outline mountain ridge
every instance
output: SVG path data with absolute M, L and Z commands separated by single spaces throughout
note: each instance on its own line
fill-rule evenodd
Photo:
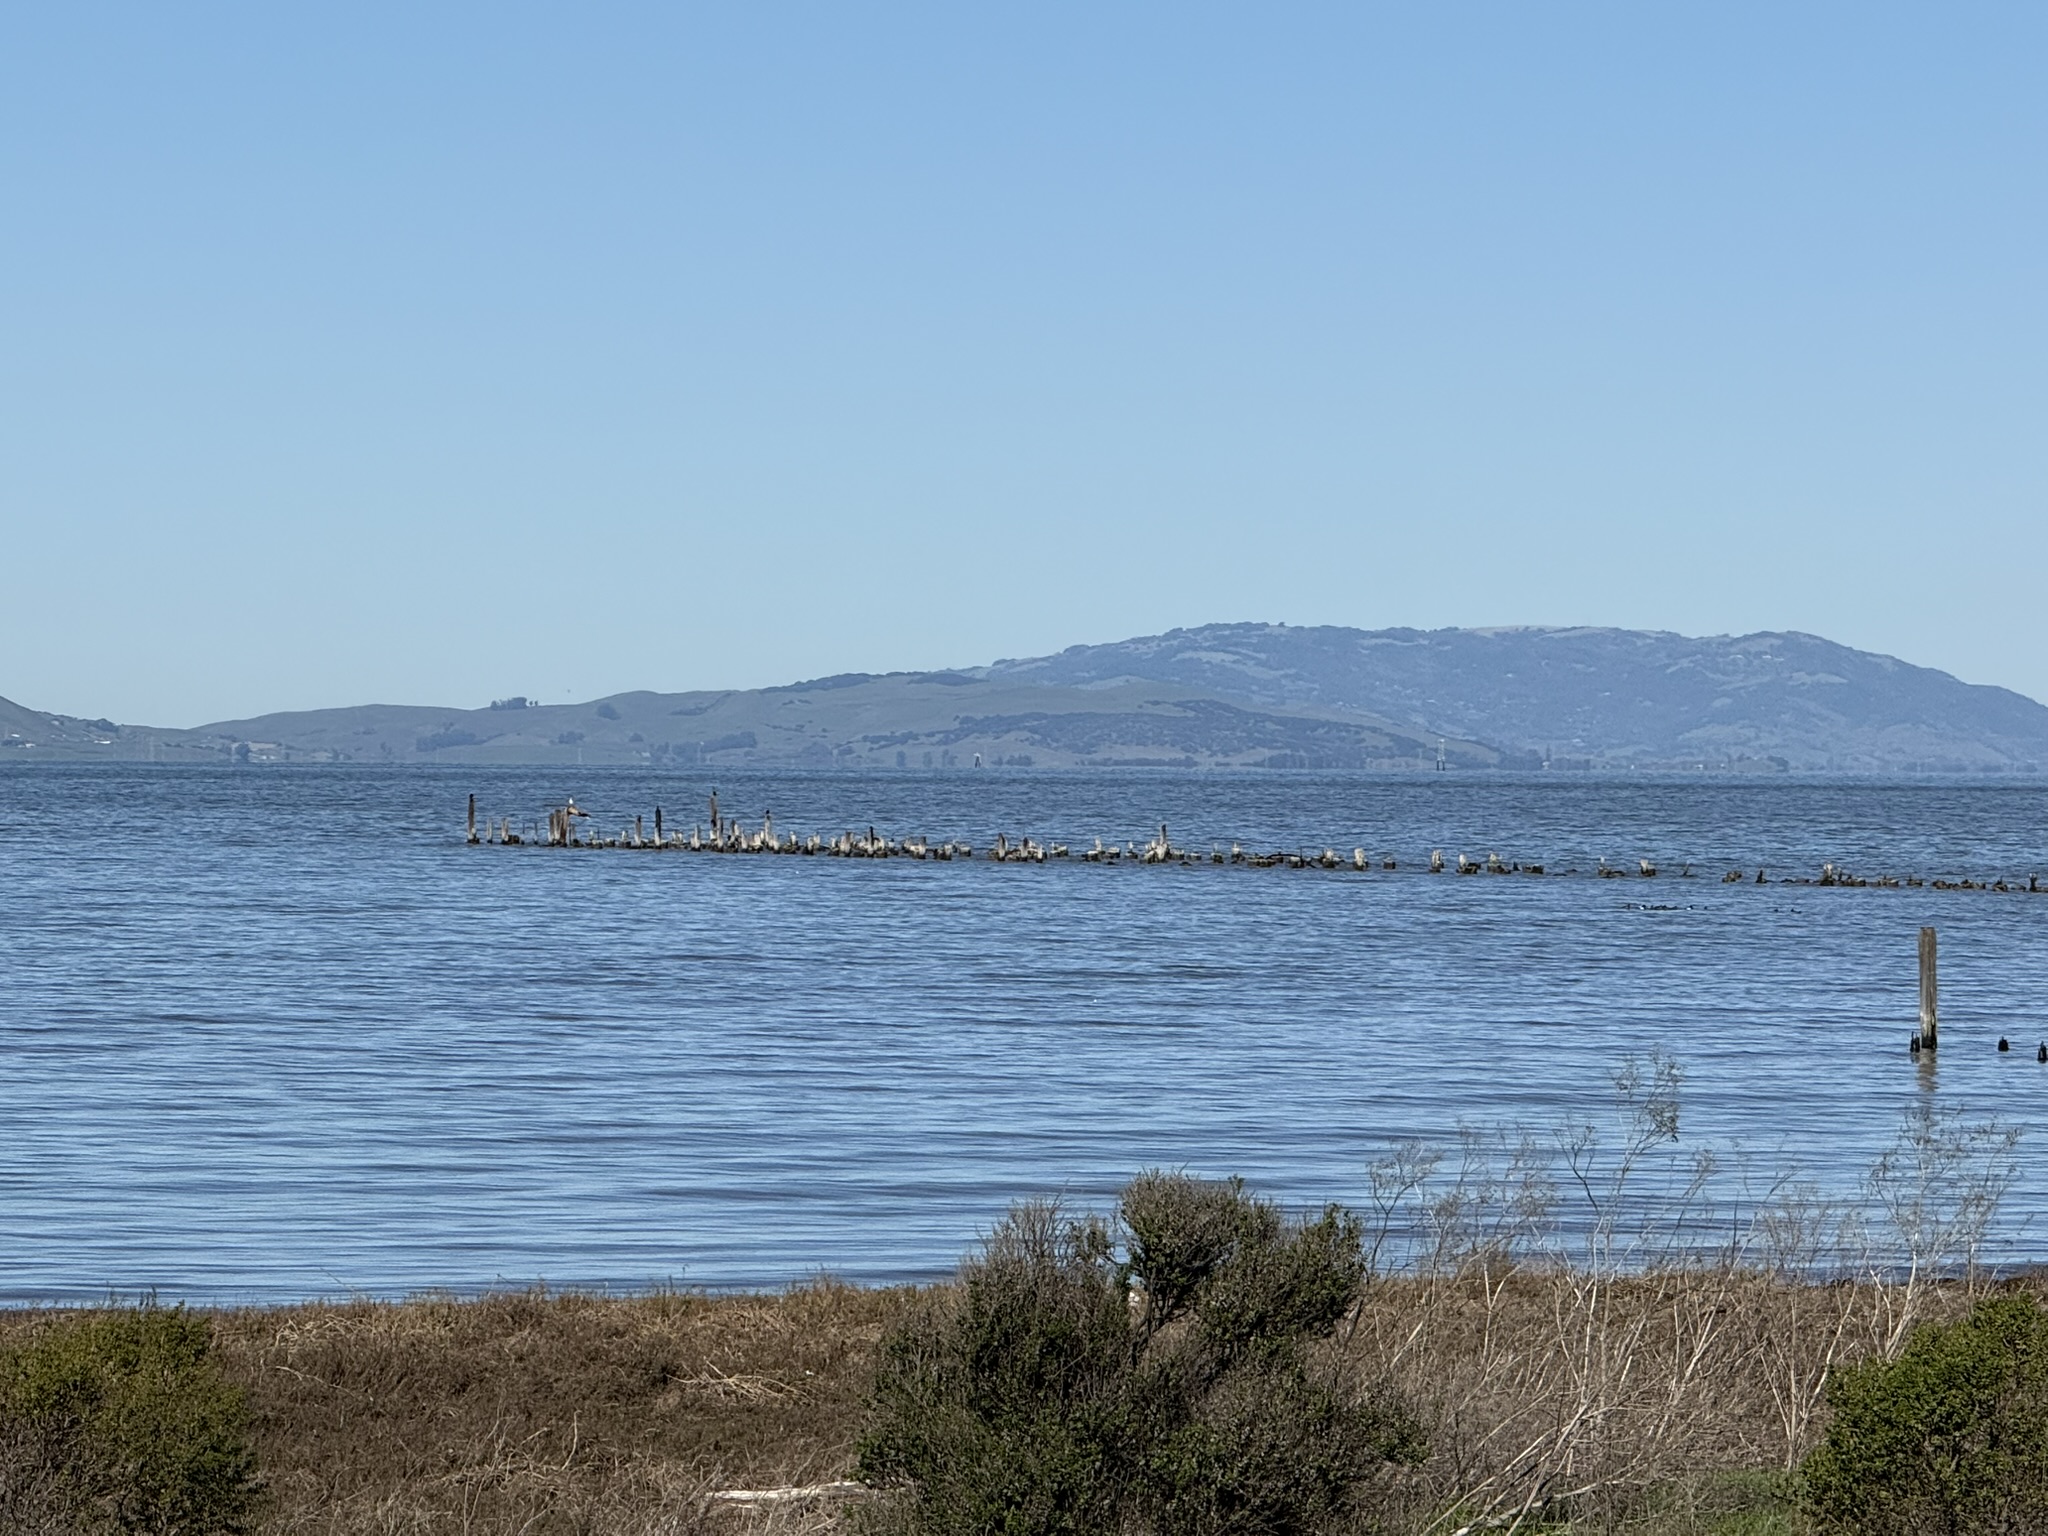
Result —
M 1950 675 L 1795 630 L 1706 637 L 1592 626 L 1524 626 L 1429 630 L 1220 623 L 990 666 L 988 673 L 1080 687 L 1120 677 L 1175 682 L 1254 702 L 1372 713 L 1400 725 L 1474 736 L 1511 753 L 1547 752 L 1618 765 L 1638 761 L 1707 765 L 1743 757 L 1784 757 L 1790 766 L 1827 771 L 1893 771 L 1918 762 L 1934 772 L 2048 763 L 2048 708 L 2008 689 L 1964 683 Z
M 276 713 L 175 730 L 48 714 L 0 700 L 0 758 L 407 762 L 742 764 L 863 767 L 1100 766 L 1423 768 L 1608 768 L 1876 773 L 2037 772 L 2048 762 L 2048 708 L 2025 696 L 1793 630 L 1704 637 L 1596 626 L 1359 629 L 1244 622 L 1206 625 L 952 670 L 836 674 L 752 690 L 634 691 L 569 705 L 506 700 L 475 709 L 380 705 Z

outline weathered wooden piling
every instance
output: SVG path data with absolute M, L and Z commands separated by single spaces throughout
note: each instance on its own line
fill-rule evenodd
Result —
M 1920 928 L 1918 947 L 1919 970 L 1920 1044 L 1930 1050 L 1937 1048 L 1938 1035 L 1937 933 L 1933 926 Z
M 468 797 L 467 822 L 467 842 L 472 845 L 477 844 L 479 840 L 476 828 L 476 797 L 472 792 Z

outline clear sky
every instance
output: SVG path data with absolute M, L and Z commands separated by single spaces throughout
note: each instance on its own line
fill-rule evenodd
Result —
M 1229 618 L 1377 626 L 1592 622 L 1712 633 L 1796 627 L 2048 698 L 2048 14 L 2040 4 L 700 6 L 84 4 L 8 7 L 0 44 L 0 694 L 43 708 L 171 725 L 292 707 L 758 685 L 836 671 L 961 665 Z

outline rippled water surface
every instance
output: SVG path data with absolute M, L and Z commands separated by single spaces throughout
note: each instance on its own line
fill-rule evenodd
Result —
M 2037 786 L 1276 775 L 763 775 L 718 783 L 726 809 L 799 831 L 1142 840 L 1163 820 L 1177 843 L 1357 847 L 1399 858 L 1399 872 L 867 861 L 464 846 L 463 800 L 527 821 L 571 793 L 609 830 L 662 804 L 674 824 L 702 819 L 703 778 L 603 770 L 0 768 L 0 1041 L 0 1298 L 81 1297 L 114 1288 L 213 1301 L 506 1283 L 759 1285 L 826 1270 L 863 1281 L 941 1274 L 1013 1197 L 1052 1190 L 1095 1199 L 1147 1164 L 1239 1173 L 1287 1200 L 1358 1199 L 1366 1165 L 1396 1140 L 1600 1106 L 1617 1062 L 1659 1048 L 1682 1064 L 1687 1142 L 1751 1146 L 1833 1183 L 1853 1182 L 1919 1097 L 2043 1126 L 2047 897 L 2022 890 L 2048 863 L 2048 796 Z M 1909 1063 L 1918 927 L 1941 929 L 1944 1045 L 1937 1073 Z M 1658 879 L 1427 876 L 1432 847 L 1583 870 L 1655 859 Z M 1845 890 L 1752 881 L 1815 872 L 1825 859 L 1865 872 L 2016 880 L 2021 891 Z M 2030 1166 L 2013 1207 L 2022 1222 L 2045 1204 Z

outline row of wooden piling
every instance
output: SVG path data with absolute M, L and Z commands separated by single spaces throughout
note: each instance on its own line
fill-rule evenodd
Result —
M 572 800 L 548 811 L 543 821 L 515 825 L 510 818 L 477 818 L 475 795 L 469 797 L 467 840 L 472 844 L 644 849 L 673 851 L 953 861 L 977 858 L 977 848 L 967 840 L 932 841 L 923 837 L 890 838 L 871 827 L 827 837 L 778 832 L 771 812 L 755 828 L 722 814 L 713 793 L 708 824 L 694 824 L 686 834 L 669 828 L 662 807 L 654 808 L 652 834 L 639 814 L 615 836 L 592 835 L 581 825 L 593 818 Z M 1089 847 L 999 834 L 979 855 L 998 863 L 1040 863 L 1070 860 L 1107 864 L 1229 865 L 1262 868 L 1398 871 L 1400 860 L 1355 846 L 1346 857 L 1335 849 L 1250 851 L 1237 842 L 1200 851 L 1172 843 L 1164 823 L 1146 843 L 1093 840 Z M 2000 878 L 1989 881 L 1886 875 L 1862 877 L 1834 863 L 1826 863 L 1817 876 L 1770 876 L 1765 869 L 1726 871 L 1720 882 L 1834 887 L 2042 892 L 2038 877 L 2031 875 L 2023 886 Z M 1545 864 L 1505 860 L 1495 852 L 1481 859 L 1433 850 L 1424 866 L 1429 873 L 1471 877 L 1583 875 L 1607 879 L 1658 878 L 1663 872 L 1652 860 L 1640 859 L 1633 870 L 1601 862 L 1591 871 L 1549 869 Z M 1696 879 L 1692 864 L 1686 863 L 1671 878 Z

